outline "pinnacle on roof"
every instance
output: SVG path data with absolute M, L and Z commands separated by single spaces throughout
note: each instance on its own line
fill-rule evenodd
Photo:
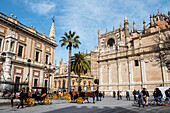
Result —
M 54 17 L 52 18 L 53 22 L 51 28 L 49 37 L 51 38 L 49 39 L 55 39 L 55 30 L 54 21 Z

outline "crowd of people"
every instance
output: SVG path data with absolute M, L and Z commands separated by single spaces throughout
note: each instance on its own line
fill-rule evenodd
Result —
M 143 107 L 148 106 L 148 100 L 150 96 L 149 97 L 149 93 L 146 88 L 141 89 L 143 90 L 138 90 L 138 91 L 134 89 L 134 92 L 133 90 L 132 94 L 134 98 L 134 101 L 137 101 L 138 105 L 139 103 L 139 108 L 142 104 Z M 162 97 L 163 99 L 163 95 L 159 88 L 155 88 L 154 93 L 153 91 L 153 96 L 156 102 L 158 102 L 160 105 L 163 104 Z M 166 90 L 165 93 L 166 98 L 165 101 L 169 101 L 170 95 L 170 88 Z M 118 100 L 122 100 L 122 95 L 122 91 L 119 91 L 118 89 L 117 94 L 117 98 Z M 130 100 L 130 95 L 129 91 L 125 91 L 125 93 L 123 92 L 125 95 L 126 93 L 126 98 L 129 102 Z M 113 91 L 113 98 L 116 98 L 116 93 L 117 92 Z

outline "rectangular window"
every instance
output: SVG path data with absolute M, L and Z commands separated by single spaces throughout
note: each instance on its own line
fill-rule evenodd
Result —
M 48 80 L 45 80 L 45 82 L 44 86 L 47 87 L 47 84 Z
M 19 57 L 22 57 L 23 50 L 23 46 L 19 45 L 18 54 Z
M 38 79 L 34 79 L 34 87 L 37 87 L 38 83 Z
M 46 59 L 45 63 L 48 64 L 49 64 L 49 57 L 50 56 L 46 55 Z
M 41 54 L 37 51 L 36 50 L 36 54 L 35 58 L 36 56 L 35 61 L 37 61 L 38 63 L 39 59 L 39 54 Z
M 139 66 L 139 64 L 138 60 L 135 60 L 135 66 Z

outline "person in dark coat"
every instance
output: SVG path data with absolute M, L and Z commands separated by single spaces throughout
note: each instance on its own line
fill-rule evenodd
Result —
M 120 91 L 118 89 L 117 93 L 118 101 L 120 96 Z
M 117 92 L 113 91 L 113 98 L 115 98 L 116 93 Z
M 130 92 L 126 91 L 126 99 L 130 101 L 130 98 L 129 93 Z
M 160 90 L 158 89 L 160 88 L 156 88 L 154 92 L 154 97 L 156 97 L 158 102 L 162 103 L 162 98 L 163 96 Z
M 169 100 L 170 96 L 170 88 L 165 91 L 166 99 Z
M 102 94 L 100 90 L 99 96 L 100 98 L 100 102 L 101 100 Z
M 20 101 L 20 102 L 17 108 L 19 108 L 21 105 L 23 109 L 23 104 L 24 94 L 22 90 L 21 89 L 19 97 Z
M 134 101 L 136 101 L 136 97 L 137 91 L 134 89 L 133 93 L 134 97 Z
M 96 101 L 99 101 L 98 96 L 99 96 L 99 92 L 100 91 L 96 90 Z

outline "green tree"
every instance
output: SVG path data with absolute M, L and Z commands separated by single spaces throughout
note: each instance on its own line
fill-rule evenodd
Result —
M 75 33 L 77 32 L 73 32 L 73 34 L 70 30 L 69 33 L 66 33 L 65 31 L 64 35 L 66 35 L 61 37 L 62 39 L 58 42 L 62 42 L 61 45 L 61 47 L 66 46 L 66 49 L 69 49 L 69 57 L 68 72 L 68 91 L 69 93 L 71 89 L 70 84 L 70 80 L 71 66 L 71 53 L 72 47 L 75 48 L 79 48 L 79 44 L 81 44 L 78 38 L 80 37 L 77 35 L 75 37 Z
M 79 53 L 81 52 L 74 54 L 75 55 L 71 57 L 71 61 L 73 61 L 71 63 L 72 71 L 76 74 L 78 75 L 78 88 L 80 85 L 80 77 L 83 72 L 84 74 L 88 72 L 88 70 L 89 72 L 91 67 L 89 66 L 91 66 L 90 64 L 90 60 L 88 58 L 87 60 L 87 55 L 83 53 Z

